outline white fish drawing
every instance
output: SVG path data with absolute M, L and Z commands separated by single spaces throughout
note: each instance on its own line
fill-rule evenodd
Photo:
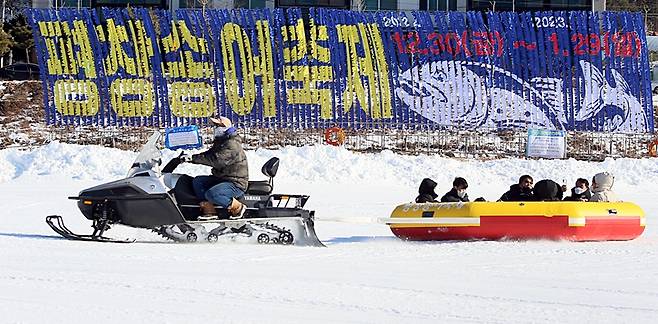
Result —
M 614 69 L 610 69 L 614 86 L 609 83 L 599 69 L 591 63 L 584 61 L 579 61 L 583 72 L 585 85 L 585 91 L 593 93 L 591 97 L 585 96 L 585 101 L 578 110 L 574 112 L 574 118 L 578 121 L 583 121 L 601 114 L 603 109 L 607 107 L 615 107 L 619 109 L 619 114 L 612 113 L 605 116 L 603 129 L 611 131 L 626 132 L 648 131 L 649 125 L 645 111 L 642 105 L 635 96 L 631 94 L 630 86 L 619 72 Z
M 576 98 L 568 98 L 565 113 L 569 116 L 573 108 L 573 123 L 585 122 L 594 118 L 599 119 L 604 124 L 599 126 L 601 130 L 616 132 L 648 132 L 649 124 L 645 111 L 640 102 L 631 93 L 630 87 L 621 74 L 616 69 L 610 69 L 611 78 L 614 82 L 614 86 L 607 81 L 603 73 L 594 65 L 589 62 L 581 60 L 579 64 L 583 76 L 579 81 L 580 105 L 571 104 Z M 534 88 L 541 92 L 547 102 L 558 109 L 563 106 L 563 80 L 554 78 L 535 78 L 530 81 Z
M 396 94 L 399 99 L 420 115 L 441 125 L 454 126 L 469 129 L 480 127 L 505 128 L 532 127 L 548 129 L 565 129 L 570 122 L 583 122 L 596 116 L 600 116 L 604 108 L 608 108 L 604 117 L 604 129 L 612 131 L 631 131 L 646 130 L 648 126 L 643 108 L 636 98 L 630 94 L 630 90 L 626 82 L 616 70 L 612 70 L 615 86 L 610 85 L 596 67 L 585 61 L 580 61 L 580 66 L 583 71 L 581 105 L 564 104 L 563 83 L 561 79 L 551 78 L 534 78 L 527 82 L 510 72 L 496 66 L 484 63 L 461 61 L 437 61 L 424 64 L 410 69 L 400 74 L 399 81 L 400 85 L 396 90 Z M 580 107 L 571 118 L 573 107 Z
M 554 112 L 549 112 L 554 108 L 545 103 L 541 94 L 528 83 L 508 72 L 495 66 L 477 62 L 455 61 L 436 61 L 411 68 L 400 75 L 400 87 L 396 89 L 396 95 L 415 112 L 441 125 L 454 126 L 470 129 L 478 127 L 539 127 L 549 129 L 563 129 L 563 118 L 556 117 Z M 510 87 L 519 91 L 513 92 L 494 85 L 496 74 L 500 75 Z

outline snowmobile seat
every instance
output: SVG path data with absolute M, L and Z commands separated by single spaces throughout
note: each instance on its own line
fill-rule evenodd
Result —
M 273 179 L 276 174 L 278 170 L 279 162 L 279 158 L 273 157 L 266 162 L 262 167 L 261 170 L 262 173 L 269 178 L 269 180 L 257 181 L 249 181 L 248 186 L 246 193 L 253 195 L 268 195 L 272 193 L 273 187 Z
M 270 181 L 249 181 L 248 187 L 246 193 L 252 195 L 269 195 L 272 191 L 273 189 L 269 182 Z

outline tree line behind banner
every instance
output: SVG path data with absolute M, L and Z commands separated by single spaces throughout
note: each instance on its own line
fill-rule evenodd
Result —
M 334 125 L 345 128 L 429 128 L 454 127 L 462 129 L 491 128 L 527 128 L 644 133 L 654 131 L 646 39 L 641 14 L 613 12 L 598 13 L 584 12 L 489 13 L 469 12 L 358 12 L 311 8 L 306 22 L 299 9 L 223 10 L 178 10 L 173 18 L 169 11 L 138 8 L 90 10 L 66 9 L 27 9 L 39 54 L 48 124 L 63 125 L 170 126 L 205 123 L 207 117 L 218 114 L 229 117 L 241 127 L 325 128 Z

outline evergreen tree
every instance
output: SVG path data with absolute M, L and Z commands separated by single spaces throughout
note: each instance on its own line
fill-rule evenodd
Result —
M 3 56 L 7 54 L 11 49 L 11 48 L 14 44 L 14 42 L 12 36 L 6 32 L 3 28 L 0 28 L 0 56 Z
M 10 20 L 5 27 L 13 38 L 14 42 L 12 49 L 14 52 L 14 59 L 19 60 L 23 59 L 26 61 L 31 61 L 28 51 L 33 49 L 34 41 L 32 31 L 28 24 L 25 16 L 21 14 Z

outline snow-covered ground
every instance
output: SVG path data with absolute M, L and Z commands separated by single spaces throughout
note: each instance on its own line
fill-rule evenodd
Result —
M 311 194 L 307 207 L 316 210 L 316 231 L 327 248 L 311 248 L 233 244 L 171 244 L 143 230 L 117 227 L 108 232 L 116 237 L 138 237 L 138 244 L 111 244 L 65 241 L 50 231 L 43 219 L 50 214 L 64 215 L 69 227 L 83 233 L 90 229 L 74 203 L 66 198 L 87 187 L 122 177 L 137 154 L 108 148 L 53 143 L 30 151 L 0 150 L 0 323 L 307 323 L 311 322 L 400 323 L 482 322 L 487 323 L 587 322 L 598 323 L 655 323 L 658 317 L 658 232 L 655 211 L 658 207 L 658 159 L 619 159 L 593 163 L 571 160 L 534 160 L 508 159 L 489 161 L 460 160 L 428 156 L 403 156 L 389 152 L 361 154 L 326 146 L 284 148 L 278 151 L 248 151 L 252 180 L 263 179 L 259 168 L 271 155 L 282 158 L 275 184 L 275 192 Z M 395 205 L 414 199 L 419 181 L 425 176 L 439 181 L 439 194 L 448 190 L 455 175 L 469 179 L 469 196 L 495 200 L 522 174 L 532 174 L 536 181 L 547 177 L 571 186 L 577 177 L 591 178 L 596 172 L 607 170 L 616 174 L 615 188 L 619 196 L 640 205 L 647 214 L 646 232 L 634 241 L 577 243 L 548 241 L 462 242 L 408 243 L 393 237 L 386 226 L 374 223 L 375 218 L 389 216 Z M 209 171 L 202 166 L 184 165 L 176 171 L 199 175 Z M 165 152 L 165 161 L 176 153 Z

